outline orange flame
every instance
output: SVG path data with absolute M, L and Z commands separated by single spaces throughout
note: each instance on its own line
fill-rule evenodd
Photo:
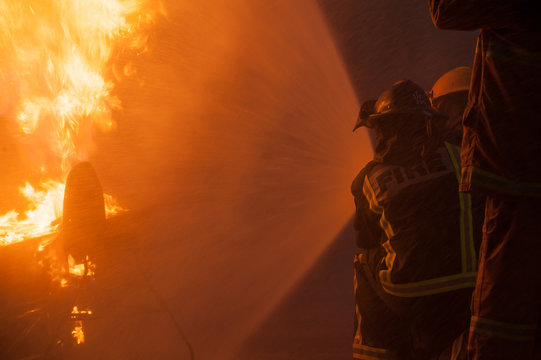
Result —
M 74 327 L 72 331 L 72 335 L 77 345 L 78 344 L 82 344 L 85 342 L 85 338 L 83 328 L 83 321 L 78 318 L 81 316 L 92 316 L 92 310 L 78 310 L 78 306 L 74 306 L 71 313 L 71 319 L 79 319 L 74 322 Z
M 97 131 L 110 131 L 116 126 L 112 114 L 122 108 L 118 97 L 114 94 L 116 67 L 120 65 L 119 55 L 146 51 L 148 30 L 158 15 L 166 15 L 159 0 L 31 0 L 27 1 L 11 0 L 1 0 L 0 8 L 0 85 L 4 84 L 12 90 L 3 92 L 4 99 L 0 99 L 0 115 L 13 120 L 19 130 L 18 138 L 26 147 L 35 168 L 39 169 L 43 178 L 37 190 L 28 183 L 20 190 L 30 203 L 29 208 L 22 216 L 13 210 L 0 217 L 0 246 L 56 231 L 60 217 L 65 178 L 72 164 L 86 159 L 92 148 L 92 135 Z M 110 195 L 106 195 L 107 214 L 111 216 L 123 210 Z M 134 74 L 134 66 L 124 60 L 124 74 Z
M 74 258 L 70 255 L 68 255 L 68 259 L 69 271 L 70 274 L 81 277 L 85 275 L 85 266 L 83 263 L 79 264 L 76 264 Z
M 85 263 L 77 264 L 70 253 L 68 256 L 68 267 L 69 265 L 68 273 L 75 276 L 81 277 L 86 276 L 90 277 L 94 276 L 95 270 L 95 264 L 91 263 L 87 255 Z
M 0 217 L 0 246 L 20 241 L 27 237 L 37 237 L 45 235 L 56 230 L 59 224 L 54 222 L 62 215 L 62 205 L 64 189 L 64 184 L 50 180 L 42 183 L 40 190 L 36 190 L 27 182 L 24 187 L 20 187 L 20 191 L 33 205 L 25 212 L 22 221 L 20 214 L 13 210 Z
M 77 345 L 82 344 L 84 344 L 85 340 L 82 321 L 75 321 L 74 327 L 72 331 L 72 335 Z

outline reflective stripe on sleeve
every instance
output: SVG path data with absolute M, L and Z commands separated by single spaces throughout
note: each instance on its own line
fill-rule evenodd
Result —
M 447 292 L 465 288 L 475 287 L 476 273 L 462 273 L 449 276 L 436 278 L 417 282 L 401 284 L 395 284 L 389 281 L 385 281 L 382 274 L 384 272 L 380 272 L 381 285 L 386 292 L 392 295 L 403 297 L 413 297 L 424 296 Z
M 461 178 L 461 186 L 464 187 L 469 184 L 487 189 L 512 195 L 520 196 L 541 197 L 541 183 L 537 182 L 516 182 L 482 169 L 471 166 L 462 169 Z
M 475 244 L 473 236 L 473 224 L 472 207 L 471 194 L 458 193 L 460 204 L 460 227 L 462 266 L 462 272 L 465 273 L 475 272 L 477 267 L 477 257 L 475 249 Z M 448 142 L 444 142 L 456 172 L 457 180 L 460 184 L 461 177 L 460 161 L 460 147 L 452 145 Z
M 391 279 L 391 274 L 396 256 L 396 253 L 393 248 L 389 240 L 387 240 L 382 246 L 386 252 L 385 260 L 386 270 L 380 270 L 379 274 L 382 285 L 385 284 L 392 284 Z
M 365 177 L 363 185 L 363 192 L 369 204 L 370 210 L 375 213 L 380 215 L 380 225 L 384 231 L 388 239 L 394 236 L 394 232 L 390 223 L 386 218 L 384 209 L 378 202 L 374 191 L 367 176 Z
M 452 162 L 455 169 L 455 173 L 458 181 L 460 182 L 461 176 L 459 158 L 460 160 L 460 147 L 451 144 L 447 142 L 444 142 Z
M 356 300 L 355 309 L 355 324 L 354 343 L 354 347 L 355 345 L 356 344 L 362 344 L 361 325 L 362 318 Z M 356 299 L 357 297 L 358 288 L 357 269 L 357 265 L 358 265 L 360 261 L 359 259 L 359 255 L 355 255 L 354 262 L 354 295 Z
M 390 350 L 373 347 L 361 344 L 354 344 L 353 349 L 353 359 L 370 360 L 375 360 L 384 359 L 397 360 L 399 359 L 397 355 L 394 351 Z
M 473 333 L 486 335 L 494 337 L 517 341 L 531 341 L 535 339 L 537 325 L 533 324 L 516 324 L 497 321 L 475 316 L 471 316 L 470 332 Z
M 505 62 L 509 62 L 526 66 L 541 67 L 541 52 L 534 52 L 501 42 L 492 40 L 488 42 L 485 54 L 486 58 L 493 58 Z

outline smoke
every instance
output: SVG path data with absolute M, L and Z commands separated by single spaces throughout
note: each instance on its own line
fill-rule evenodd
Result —
M 231 357 L 238 346 L 261 322 L 329 245 L 347 222 L 354 210 L 348 185 L 372 153 L 366 134 L 351 132 L 358 110 L 358 105 L 343 64 L 317 5 L 309 1 L 273 2 L 239 0 L 203 2 L 167 2 L 168 21 L 159 24 L 149 39 L 149 52 L 134 62 L 138 75 L 121 83 L 117 90 L 124 106 L 114 136 L 104 135 L 98 139 L 98 153 L 91 158 L 107 192 L 116 195 L 138 223 L 133 241 L 138 244 L 141 260 L 132 266 L 144 269 L 150 282 L 163 297 L 194 348 L 197 359 Z M 113 345 L 124 357 L 151 351 L 156 356 L 166 358 L 172 354 L 187 357 L 187 350 L 165 314 L 151 318 L 141 315 L 144 326 L 132 319 L 107 325 L 126 334 Z M 136 293 L 120 301 L 143 303 L 159 312 L 159 307 L 141 283 Z

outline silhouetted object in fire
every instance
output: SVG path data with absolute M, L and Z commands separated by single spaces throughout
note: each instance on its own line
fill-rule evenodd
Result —
M 447 116 L 446 128 L 451 132 L 458 133 L 461 139 L 462 129 L 462 116 L 466 106 L 469 90 L 471 75 L 471 67 L 463 66 L 452 69 L 441 76 L 434 84 L 429 94 L 432 106 L 435 110 Z
M 137 231 L 141 215 L 132 213 L 105 220 L 104 199 L 96 172 L 89 163 L 80 163 L 73 167 L 68 177 L 65 190 L 63 227 L 60 233 L 36 239 L 28 239 L 12 246 L 0 248 L 0 262 L 3 266 L 0 270 L 0 299 L 2 306 L 0 310 L 0 359 L 90 359 L 103 358 L 103 351 L 108 351 L 108 342 L 124 335 L 117 333 L 117 327 L 110 327 L 111 322 L 117 323 L 119 318 L 132 316 L 134 303 L 139 304 L 139 298 L 132 295 L 150 293 L 161 313 L 166 313 L 180 338 L 179 347 L 187 347 L 190 360 L 195 358 L 193 346 L 183 331 L 173 311 L 146 272 L 144 260 L 141 256 Z M 17 269 L 17 277 L 10 276 L 10 269 Z M 140 311 L 156 313 L 151 301 L 150 309 Z
M 539 235 L 541 220 L 541 142 L 541 92 L 541 28 L 537 2 L 524 0 L 483 2 L 470 0 L 429 0 L 429 7 L 435 26 L 439 28 L 470 31 L 480 29 L 478 39 L 468 103 L 464 116 L 461 192 L 487 192 L 484 232 L 479 262 L 479 273 L 473 300 L 469 350 L 471 359 L 531 359 L 534 355 L 535 339 L 541 313 L 541 273 L 538 267 L 541 250 Z
M 57 350 L 60 356 L 71 358 L 84 358 L 88 357 L 85 337 L 89 320 L 93 318 L 93 312 L 96 294 L 94 273 L 96 268 L 96 260 L 100 252 L 104 250 L 101 243 L 105 238 L 105 206 L 102 186 L 94 169 L 90 163 L 82 162 L 75 165 L 68 175 L 64 194 L 62 227 L 59 238 L 62 249 L 60 253 L 67 261 L 67 277 L 65 294 L 59 292 L 59 302 L 63 302 L 70 307 L 70 321 L 58 320 L 63 325 L 60 330 L 58 343 L 61 347 Z M 63 312 L 57 316 L 67 316 Z
M 73 256 L 76 261 L 83 263 L 86 277 L 79 286 L 80 298 L 92 298 L 91 289 L 86 285 L 90 284 L 88 276 L 88 266 L 93 264 L 88 261 L 99 261 L 100 253 L 106 253 L 104 241 L 106 237 L 105 228 L 105 208 L 102 188 L 96 173 L 89 162 L 81 162 L 74 166 L 68 176 L 64 198 L 63 226 L 61 236 L 65 253 Z M 191 360 L 195 357 L 193 348 L 166 302 L 144 273 L 142 274 L 145 284 L 152 293 L 162 310 L 168 314 L 177 332 L 188 348 Z M 75 316 L 72 311 L 72 319 L 82 324 L 81 312 L 77 312 Z
M 376 100 L 364 102 L 355 129 L 361 126 L 373 127 L 377 137 L 374 159 L 365 166 L 354 180 L 351 189 L 355 199 L 356 211 L 354 222 L 357 245 L 361 250 L 355 259 L 356 308 L 357 318 L 352 356 L 357 359 L 427 359 L 451 352 L 451 348 L 459 348 L 468 328 L 470 298 L 475 281 L 477 260 L 476 253 L 480 242 L 483 201 L 472 199 L 471 195 L 457 193 L 460 170 L 459 164 L 460 148 L 455 144 L 446 141 L 445 131 L 435 131 L 434 124 L 444 124 L 445 117 L 432 109 L 426 93 L 410 80 L 397 82 Z M 465 356 L 457 351 L 456 356 Z
M 11 325 L 10 333 L 0 333 L 0 358 L 5 359 L 34 358 L 57 359 L 77 358 L 79 359 L 92 358 L 91 348 L 87 347 L 85 336 L 94 316 L 94 310 L 98 308 L 99 298 L 94 274 L 96 269 L 95 262 L 99 251 L 104 249 L 98 244 L 106 238 L 105 223 L 105 208 L 101 185 L 93 168 L 89 163 L 83 162 L 74 166 L 68 176 L 64 197 L 63 221 L 61 231 L 56 237 L 52 234 L 38 239 L 28 239 L 12 248 L 4 255 L 18 259 L 20 268 L 27 269 L 22 280 L 18 280 L 15 284 L 7 287 L 11 292 L 19 287 L 24 290 L 13 293 L 3 304 L 4 308 L 2 315 L 3 323 Z M 90 332 L 91 338 L 96 338 L 95 333 Z
M 105 225 L 105 211 L 104 198 L 102 188 L 96 173 L 90 163 L 86 162 L 81 162 L 74 166 L 69 173 L 66 184 L 63 207 L 63 217 L 61 237 L 65 252 L 72 255 L 75 260 L 79 263 L 84 262 L 86 255 L 92 258 L 100 244 L 102 238 Z

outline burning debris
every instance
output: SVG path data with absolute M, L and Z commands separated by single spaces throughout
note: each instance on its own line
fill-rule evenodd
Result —
M 65 336 L 72 337 L 74 346 L 85 343 L 86 321 L 92 319 L 94 291 L 99 253 L 103 245 L 106 219 L 125 211 L 112 196 L 104 193 L 94 168 L 86 161 L 93 150 L 93 136 L 98 132 L 110 132 L 115 128 L 114 113 L 122 109 L 121 102 L 115 92 L 115 85 L 125 77 L 134 75 L 136 68 L 130 61 L 130 55 L 139 55 L 147 50 L 148 31 L 157 17 L 166 14 L 159 0 L 115 0 L 69 1 L 57 0 L 35 1 L 1 0 L 0 5 L 0 80 L 3 90 L 0 94 L 0 117 L 9 124 L 10 134 L 16 140 L 23 159 L 20 166 L 28 169 L 26 179 L 21 179 L 19 202 L 24 201 L 24 210 L 19 206 L 0 215 L 0 248 L 27 240 L 40 238 L 31 242 L 35 264 L 28 264 L 39 269 L 38 277 L 46 281 L 34 292 L 40 296 L 41 305 L 24 312 L 25 316 L 37 316 L 37 320 L 29 329 L 35 328 L 40 319 L 47 319 L 42 339 L 53 336 L 57 347 L 71 347 Z M 48 323 L 66 324 L 71 319 L 72 325 L 70 331 L 58 325 L 56 329 Z
M 108 132 L 115 128 L 113 114 L 122 108 L 120 99 L 114 94 L 115 83 L 126 76 L 133 75 L 135 67 L 129 60 L 129 54 L 139 54 L 147 50 L 148 30 L 158 16 L 166 14 L 159 1 L 145 0 L 124 0 L 64 1 L 60 0 L 30 1 L 2 0 L 0 4 L 0 83 L 10 91 L 3 91 L 0 101 L 0 116 L 8 120 L 24 154 L 26 166 L 32 169 L 32 180 L 27 179 L 19 190 L 27 202 L 27 209 L 21 213 L 13 209 L 0 216 L 0 245 L 7 245 L 27 239 L 57 232 L 62 214 L 62 200 L 66 176 L 72 165 L 88 158 L 93 148 L 93 136 L 97 131 Z M 106 214 L 114 215 L 123 210 L 110 195 L 105 195 Z
M 82 321 L 75 321 L 75 325 L 73 331 L 72 329 L 72 334 L 75 341 L 77 345 L 82 344 L 86 341 L 85 340 L 83 328 Z
M 78 306 L 74 306 L 71 315 L 71 319 L 74 320 L 74 324 L 72 332 L 73 338 L 77 345 L 82 344 L 85 342 L 84 332 L 83 327 L 83 320 L 91 318 L 92 312 L 91 310 L 78 310 Z
M 93 168 L 88 162 L 83 162 L 74 166 L 67 179 L 64 197 L 64 215 L 61 230 L 56 239 L 40 246 L 41 250 L 39 263 L 49 275 L 52 286 L 51 291 L 60 295 L 64 300 L 69 302 L 72 309 L 69 315 L 72 322 L 71 334 L 73 338 L 73 345 L 85 344 L 84 323 L 92 317 L 92 302 L 95 279 L 96 265 L 94 259 L 99 258 L 95 248 L 100 249 L 98 241 L 104 238 L 105 220 L 105 205 L 101 185 Z M 61 335 L 57 343 L 67 347 Z

